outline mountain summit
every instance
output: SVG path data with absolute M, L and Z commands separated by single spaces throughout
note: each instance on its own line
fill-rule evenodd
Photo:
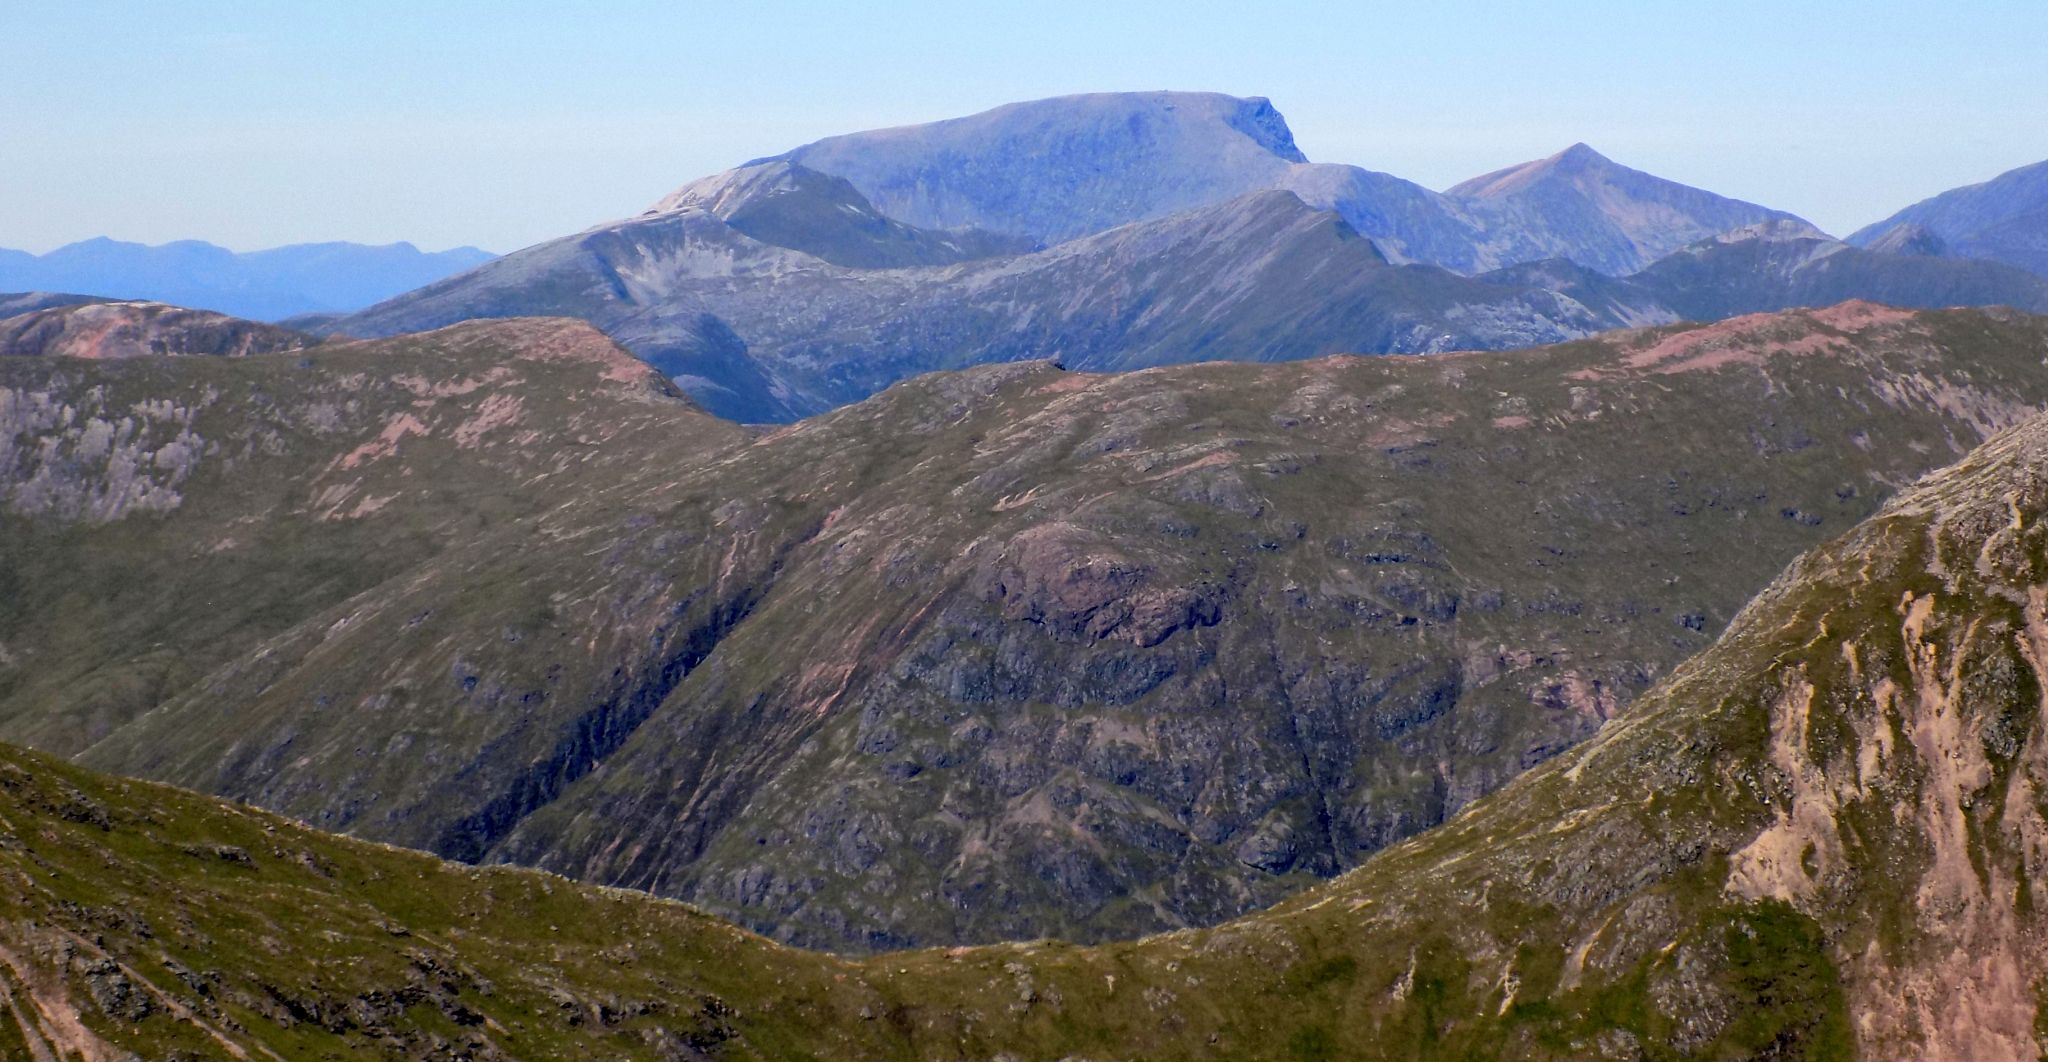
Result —
M 939 229 L 975 227 L 1052 243 L 1278 186 L 1292 166 L 1306 162 L 1281 114 L 1265 98 L 1164 91 L 1081 95 L 1010 104 L 967 117 L 832 137 L 792 150 L 780 158 L 848 179 L 886 215 L 914 225 Z
M 1718 233 L 1770 221 L 1806 223 L 1789 214 L 1707 192 L 1619 165 L 1582 142 L 1550 157 L 1489 173 L 1454 186 L 1444 194 L 1470 209 L 1488 241 L 1504 259 L 1516 261 L 1539 257 L 1562 257 L 1609 275 L 1630 274 L 1685 246 Z

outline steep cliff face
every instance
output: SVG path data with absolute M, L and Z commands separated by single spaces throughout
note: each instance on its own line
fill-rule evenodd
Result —
M 3 641 L 18 656 L 91 647 L 72 672 L 12 688 L 5 733 L 103 765 L 249 799 L 328 827 L 480 861 L 513 860 L 693 899 L 790 939 L 854 948 L 1056 934 L 1091 938 L 1221 920 L 1356 864 L 1587 736 L 1703 643 L 1784 560 L 1862 516 L 1899 485 L 2048 400 L 2041 322 L 2014 314 L 1904 312 L 1850 305 L 1496 355 L 1193 366 L 1096 377 L 1035 363 L 927 377 L 826 417 L 755 437 L 678 404 L 515 393 L 520 424 L 457 446 L 458 426 L 509 404 L 485 361 L 447 376 L 478 381 L 444 423 L 401 404 L 331 443 L 287 450 L 372 542 L 366 576 L 229 629 L 179 669 L 140 649 L 187 624 L 180 603 L 224 596 L 207 565 L 172 564 L 132 519 L 109 527 L 107 553 L 29 570 Z M 293 536 L 328 534 L 299 499 L 246 530 L 215 524 L 192 479 L 168 542 L 275 536 L 239 556 L 291 558 Z M 51 605 L 108 555 L 153 608 L 87 615 Z M 461 478 L 500 507 L 464 526 L 404 485 Z M 508 446 L 523 472 L 510 488 L 465 469 Z M 19 546 L 72 556 L 29 523 Z M 607 442 L 569 445 L 602 424 Z
M 778 947 L 678 905 L 516 870 L 454 867 L 153 785 L 106 779 L 31 753 L 0 749 L 0 1000 L 0 1036 L 23 1052 L 256 1054 L 685 1057 L 1807 1058 L 2034 1059 L 2048 1046 L 2042 1030 L 2048 752 L 2048 418 L 2034 418 L 1903 492 L 1869 519 L 1798 561 L 1737 615 L 1723 635 L 1582 745 L 1528 773 L 1451 821 L 1275 908 L 1216 927 L 1097 947 L 1039 943 L 907 952 L 855 962 Z

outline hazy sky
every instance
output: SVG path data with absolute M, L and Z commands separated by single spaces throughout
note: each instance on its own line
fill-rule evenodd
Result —
M 1437 187 L 1584 140 L 1625 165 L 1801 214 L 1838 235 L 1938 191 L 2048 157 L 2048 4 L 2038 0 L 1675 3 L 1658 0 L 1349 3 L 889 2 L 452 3 L 0 0 L 0 36 L 10 43 L 0 74 L 0 246 L 39 251 L 95 234 L 153 242 L 200 237 L 241 250 L 321 238 L 511 249 L 639 210 L 681 182 L 832 133 L 960 115 L 1009 101 L 1091 90 L 1200 89 L 1272 98 L 1311 160 L 1358 163 Z

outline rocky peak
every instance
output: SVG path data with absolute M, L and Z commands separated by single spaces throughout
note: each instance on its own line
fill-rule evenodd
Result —
M 1909 222 L 1902 222 L 1884 231 L 1866 245 L 1866 249 L 1886 253 L 1935 257 L 1945 256 L 1948 252 L 1948 245 L 1938 234 L 1925 226 Z
M 872 206 L 848 183 L 785 160 L 772 160 L 751 164 L 689 182 L 654 204 L 643 216 L 695 209 L 726 219 L 748 204 L 761 199 L 787 195 L 813 194 L 836 198 L 867 212 L 872 212 Z
M 1448 190 L 1446 194 L 1455 197 L 1485 200 L 1511 196 L 1547 179 L 1575 180 L 1622 168 L 1581 141 L 1546 158 L 1503 169 L 1462 183 Z

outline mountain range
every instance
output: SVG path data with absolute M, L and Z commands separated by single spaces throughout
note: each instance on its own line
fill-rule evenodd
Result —
M 1864 299 L 1911 307 L 2001 304 L 2048 311 L 2048 280 L 2001 263 L 1850 247 L 1793 218 L 1621 168 L 1581 144 L 1552 158 L 1484 176 L 1440 194 L 1380 174 L 1304 161 L 1284 121 L 1267 101 L 1205 94 L 1143 93 L 1072 97 L 1004 107 L 972 118 L 838 137 L 689 184 L 638 216 L 538 245 L 363 311 L 306 326 L 351 336 L 388 336 L 479 318 L 559 313 L 595 323 L 722 417 L 782 423 L 856 401 L 915 373 L 1007 360 L 1056 358 L 1073 368 L 1113 370 L 1204 360 L 1272 361 L 1332 354 L 1501 349 L 1582 337 L 1609 329 Z
M 317 833 L 298 823 L 167 788 L 97 776 L 34 753 L 0 749 L 0 875 L 1 1033 L 23 1057 L 185 1056 L 766 1058 L 1247 1057 L 1294 1059 L 1528 1057 L 2026 1058 L 2040 1052 L 2036 997 L 2023 974 L 2041 968 L 2042 715 L 2048 420 L 2033 418 L 1901 493 L 1865 521 L 1798 560 L 1735 617 L 1724 634 L 1593 738 L 1471 806 L 1451 823 L 1274 908 L 1220 926 L 1093 948 L 1041 942 L 912 952 L 855 961 L 782 949 L 682 906 L 522 871 L 472 869 Z
M 188 240 L 153 246 L 99 238 L 66 245 L 41 255 L 0 248 L 0 291 L 51 291 L 127 300 L 151 300 L 260 320 L 275 320 L 295 315 L 352 311 L 493 259 L 493 255 L 469 246 L 428 254 L 407 243 L 373 246 L 339 242 L 291 245 L 240 254 L 205 242 Z
M 1470 274 L 1542 258 L 1565 258 L 1610 275 L 1631 272 L 1678 248 L 1721 231 L 1791 216 L 1693 189 L 1617 165 L 1582 143 L 1547 158 L 1476 178 L 1442 193 L 1356 166 L 1308 163 L 1283 117 L 1268 100 L 1207 93 L 1154 92 L 1081 95 L 1013 104 L 965 118 L 828 138 L 777 158 L 849 180 L 881 213 L 927 229 L 978 228 L 1029 238 L 1046 245 L 1267 190 L 1289 190 L 1313 207 L 1336 212 L 1396 262 L 1423 262 Z

